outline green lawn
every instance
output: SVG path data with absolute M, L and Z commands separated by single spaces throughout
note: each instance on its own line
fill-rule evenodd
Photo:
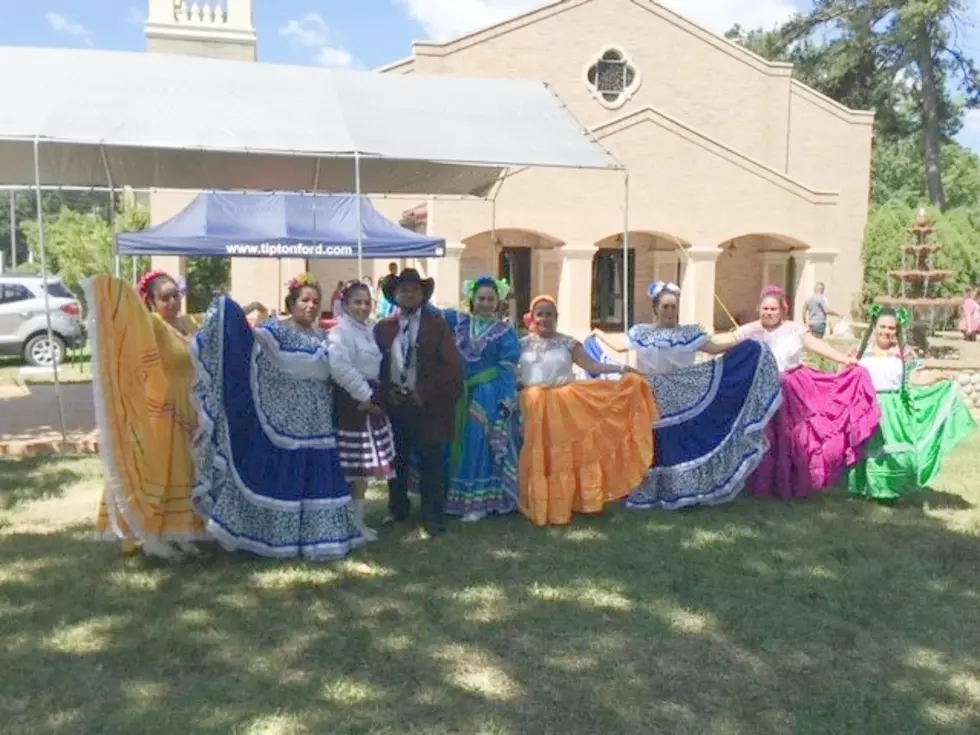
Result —
M 849 500 L 841 493 L 794 505 L 742 499 L 732 507 L 672 514 L 612 512 L 562 530 L 536 530 L 518 517 L 451 529 L 447 535 L 424 544 L 394 532 L 349 562 L 321 566 L 252 560 L 217 554 L 176 567 L 121 556 L 117 549 L 93 540 L 92 520 L 101 486 L 96 458 L 0 461 L 0 661 L 0 730 L 6 735 L 239 733 L 243 734 L 346 733 L 436 734 L 791 733 L 977 733 L 980 728 L 980 490 L 975 468 L 980 436 L 953 456 L 936 491 L 894 508 Z M 382 514 L 382 497 L 375 495 L 372 515 Z

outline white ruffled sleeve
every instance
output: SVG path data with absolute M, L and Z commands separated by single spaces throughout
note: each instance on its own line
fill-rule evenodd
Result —
M 344 390 L 358 403 L 362 403 L 371 399 L 373 392 L 368 382 L 358 369 L 353 365 L 353 358 L 349 345 L 344 339 L 342 330 L 338 324 L 328 333 L 329 351 L 329 361 L 332 377 L 335 383 Z

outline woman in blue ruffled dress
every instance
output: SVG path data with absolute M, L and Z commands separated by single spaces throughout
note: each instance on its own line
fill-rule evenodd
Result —
M 307 273 L 290 281 L 285 305 L 290 317 L 250 329 L 240 306 L 223 295 L 214 301 L 192 346 L 198 377 L 194 392 L 201 422 L 195 448 L 197 483 L 194 493 L 195 508 L 207 519 L 207 532 L 229 551 L 242 550 L 268 557 L 321 560 L 342 558 L 366 542 L 353 511 L 350 491 L 339 461 L 333 417 L 333 399 L 326 336 L 317 326 L 322 295 L 318 283 Z
M 449 478 L 445 513 L 462 517 L 463 522 L 475 522 L 491 514 L 506 514 L 516 510 L 519 496 L 518 479 L 518 461 L 521 426 L 517 392 L 516 367 L 522 349 L 515 328 L 497 317 L 499 303 L 508 297 L 510 289 L 506 281 L 484 277 L 466 283 L 463 290 L 470 307 L 470 314 L 449 310 L 442 312 L 454 331 L 456 344 L 465 364 L 465 389 L 457 409 L 456 436 L 449 453 Z
M 613 352 L 635 352 L 637 370 L 648 379 L 662 416 L 654 425 L 656 457 L 653 467 L 627 501 L 629 508 L 674 510 L 688 507 L 720 505 L 732 501 L 742 490 L 749 475 L 760 464 L 768 447 L 765 430 L 781 403 L 780 378 L 775 360 L 768 350 L 733 333 L 710 336 L 698 325 L 678 325 L 680 289 L 674 284 L 657 281 L 648 288 L 656 321 L 653 325 L 634 325 L 625 336 L 596 332 L 595 336 Z M 698 351 L 720 357 L 695 364 Z

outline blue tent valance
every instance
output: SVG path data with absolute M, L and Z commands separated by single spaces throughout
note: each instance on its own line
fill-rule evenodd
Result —
M 366 199 L 348 195 L 240 194 L 210 192 L 199 194 L 189 206 L 166 222 L 140 232 L 122 233 L 116 237 L 118 255 L 155 255 L 231 257 L 266 257 L 320 259 L 349 259 L 358 257 L 358 233 L 357 206 L 361 206 L 362 257 L 366 259 L 394 259 L 412 257 L 442 257 L 445 253 L 445 240 L 415 233 L 388 220 Z

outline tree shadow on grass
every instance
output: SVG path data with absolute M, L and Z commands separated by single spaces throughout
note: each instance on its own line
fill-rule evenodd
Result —
M 578 519 L 571 528 L 540 530 L 515 517 L 459 527 L 424 545 L 394 533 L 348 562 L 320 565 L 262 561 L 218 554 L 180 566 L 150 565 L 93 541 L 87 524 L 55 535 L 0 535 L 0 629 L 4 630 L 5 663 L 0 678 L 0 718 L 7 733 L 329 732 L 334 733 L 860 733 L 975 732 L 980 725 L 979 539 L 950 530 L 915 507 L 886 508 L 833 496 L 791 505 L 743 500 L 732 507 L 685 514 L 631 513 L 614 509 L 600 518 Z
M 900 504 L 918 508 L 929 508 L 943 510 L 967 510 L 973 508 L 973 504 L 961 496 L 953 493 L 945 492 L 929 488 L 928 490 L 903 499 Z
M 61 497 L 66 489 L 88 478 L 96 479 L 92 472 L 92 461 L 90 456 L 43 455 L 23 458 L 0 458 L 0 510 L 9 511 L 22 504 L 44 499 Z

